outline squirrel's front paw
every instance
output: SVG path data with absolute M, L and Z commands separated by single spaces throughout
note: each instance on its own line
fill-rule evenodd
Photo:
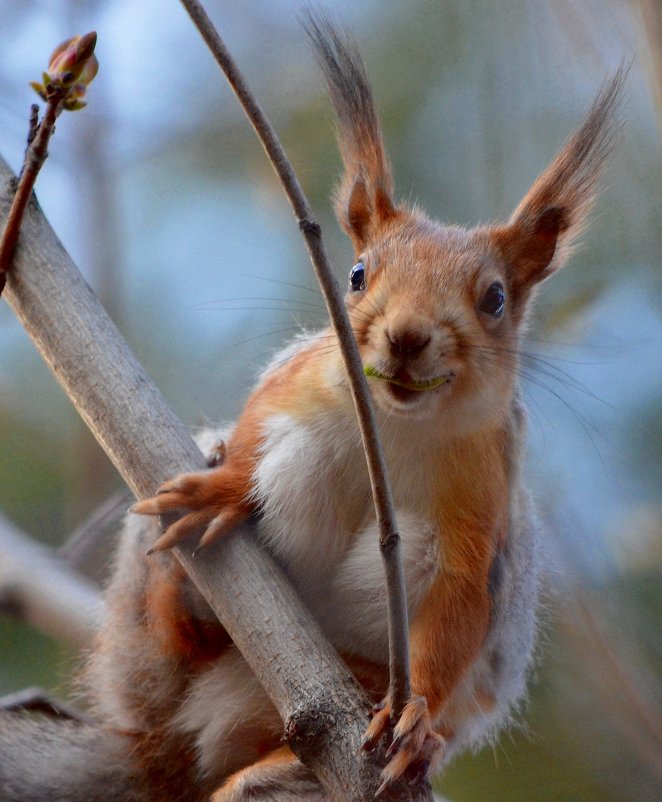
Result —
M 237 494 L 232 487 L 227 487 L 229 477 L 225 477 L 222 467 L 216 471 L 182 474 L 164 483 L 153 497 L 139 501 L 131 508 L 132 512 L 147 515 L 160 515 L 170 513 L 186 513 L 170 525 L 147 553 L 168 549 L 200 530 L 205 529 L 199 541 L 199 547 L 205 546 L 237 526 L 250 514 L 250 508 L 242 501 L 244 493 Z
M 387 758 L 391 758 L 381 774 L 381 783 L 377 795 L 407 772 L 412 782 L 427 775 L 436 765 L 442 757 L 445 743 L 443 738 L 432 729 L 430 715 L 425 698 L 421 696 L 412 696 L 407 703 L 393 731 L 393 739 L 386 753 Z M 373 749 L 384 733 L 388 731 L 390 724 L 391 702 L 387 699 L 373 711 L 373 717 L 364 737 L 363 749 Z

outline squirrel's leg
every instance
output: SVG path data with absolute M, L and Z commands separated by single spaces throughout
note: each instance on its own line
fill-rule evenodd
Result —
M 211 802 L 245 802 L 249 800 L 257 802 L 329 802 L 328 797 L 318 782 L 314 774 L 299 761 L 287 745 L 275 750 L 259 761 L 231 775 L 217 791 L 212 795 Z
M 446 701 L 479 652 L 486 633 L 489 620 L 489 598 L 486 590 L 468 583 L 464 586 L 442 575 L 416 615 L 411 630 L 411 679 L 413 692 L 393 730 L 393 740 L 387 755 L 393 757 L 382 773 L 383 784 L 389 785 L 406 771 L 416 773 L 433 769 L 443 756 L 444 740 L 432 724 Z M 370 748 L 388 728 L 392 711 L 388 697 L 376 710 L 365 736 L 365 745 Z
M 443 755 L 444 741 L 437 728 L 450 697 L 479 657 L 489 630 L 491 613 L 490 572 L 496 554 L 507 542 L 509 527 L 509 463 L 503 458 L 508 444 L 504 432 L 498 431 L 472 445 L 462 441 L 463 454 L 457 455 L 450 449 L 445 462 L 448 472 L 438 490 L 436 527 L 440 551 L 440 562 L 424 597 L 415 610 L 410 625 L 412 695 L 395 725 L 390 752 L 392 758 L 382 774 L 384 784 L 388 785 L 406 771 L 415 774 L 437 764 Z M 388 729 L 392 712 L 389 698 L 376 713 L 367 731 L 365 741 L 368 748 Z
M 450 549 L 445 550 L 445 563 L 415 615 L 410 628 L 412 694 L 393 730 L 393 740 L 388 754 L 393 757 L 382 773 L 383 785 L 389 785 L 406 771 L 413 775 L 433 768 L 443 756 L 444 740 L 433 725 L 453 691 L 478 655 L 488 630 L 490 615 L 490 599 L 488 589 L 488 574 L 493 554 L 493 539 L 483 533 L 464 532 L 461 539 L 471 555 L 471 565 L 462 566 Z M 376 710 L 365 736 L 365 748 L 371 748 L 388 728 L 392 711 L 388 697 Z

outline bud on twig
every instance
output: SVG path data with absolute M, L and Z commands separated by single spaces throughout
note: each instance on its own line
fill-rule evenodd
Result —
M 74 111 L 83 108 L 86 104 L 83 100 L 88 86 L 97 74 L 98 62 L 94 54 L 97 38 L 96 32 L 91 32 L 83 36 L 75 36 L 60 44 L 51 55 L 47 72 L 43 72 L 43 83 L 31 82 L 31 86 L 47 104 L 42 120 L 38 120 L 38 107 L 32 106 L 27 146 L 23 167 L 0 241 L 0 293 L 2 293 L 18 239 L 21 223 L 37 176 L 48 154 L 48 143 L 54 131 L 57 118 L 63 110 Z
M 94 54 L 97 39 L 96 32 L 91 32 L 82 36 L 75 36 L 61 43 L 52 53 L 47 71 L 42 74 L 43 83 L 31 82 L 31 85 L 44 101 L 48 101 L 53 95 L 62 94 L 62 109 L 72 111 L 82 109 L 86 104 L 82 99 L 85 95 L 88 86 L 97 74 L 98 62 Z

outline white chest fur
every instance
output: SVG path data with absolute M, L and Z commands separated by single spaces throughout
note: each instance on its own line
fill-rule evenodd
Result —
M 387 659 L 387 635 L 384 576 L 367 470 L 354 418 L 336 412 L 304 423 L 283 414 L 270 417 L 265 428 L 266 441 L 255 476 L 257 496 L 263 512 L 259 535 L 278 558 L 335 646 L 376 660 Z M 384 439 L 391 475 L 402 547 L 410 616 L 422 600 L 439 565 L 439 548 L 435 522 L 431 519 L 427 483 L 430 473 L 424 454 L 417 454 L 417 439 L 387 428 Z

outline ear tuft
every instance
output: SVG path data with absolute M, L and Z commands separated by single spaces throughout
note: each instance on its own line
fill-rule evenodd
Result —
M 616 110 L 620 100 L 627 69 L 621 66 L 597 96 L 579 128 L 570 138 L 551 164 L 537 180 L 514 212 L 508 225 L 497 229 L 494 234 L 497 245 L 501 248 L 513 271 L 513 280 L 517 286 L 526 287 L 543 280 L 562 265 L 570 253 L 573 242 L 581 233 L 596 193 L 598 181 L 617 138 L 619 127 Z
M 359 251 L 376 235 L 382 225 L 397 213 L 393 198 L 391 169 L 386 156 L 382 134 L 364 64 L 354 41 L 336 27 L 323 12 L 308 8 L 304 15 L 304 28 L 314 48 L 324 75 L 336 116 L 338 142 L 345 169 L 337 192 L 335 205 L 338 218 Z

